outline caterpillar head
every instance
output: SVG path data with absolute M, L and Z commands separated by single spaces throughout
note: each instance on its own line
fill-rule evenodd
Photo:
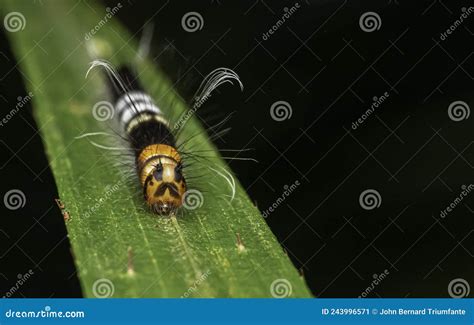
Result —
M 186 183 L 184 178 L 182 165 L 178 156 L 174 149 L 170 151 L 169 146 L 160 145 L 154 150 L 151 158 L 146 159 L 140 174 L 142 181 L 144 196 L 147 204 L 153 212 L 162 215 L 168 215 L 176 211 L 182 204 L 184 194 L 187 189 Z
M 145 185 L 145 199 L 148 205 L 152 210 L 154 212 L 161 215 L 168 215 L 181 207 L 184 194 L 186 190 L 186 184 L 182 172 L 182 165 L 174 162 L 161 161 L 156 166 L 151 174 L 147 178 Z

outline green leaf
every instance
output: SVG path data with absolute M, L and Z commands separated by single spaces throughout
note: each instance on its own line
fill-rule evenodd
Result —
M 139 192 L 137 179 L 133 182 L 126 182 L 117 163 L 125 158 L 95 147 L 86 139 L 75 138 L 87 132 L 108 131 L 106 122 L 100 122 L 93 117 L 92 110 L 97 101 L 108 100 L 104 74 L 95 72 L 86 80 L 85 75 L 91 59 L 86 46 L 85 35 L 94 31 L 90 41 L 100 56 L 110 61 L 115 65 L 132 62 L 137 53 L 137 41 L 119 23 L 116 17 L 107 17 L 105 8 L 86 1 L 42 1 L 36 2 L 0 0 L 3 16 L 15 11 L 24 17 L 23 29 L 7 32 L 28 90 L 32 93 L 33 112 L 42 136 L 61 199 L 69 216 L 66 224 L 84 296 L 144 297 L 271 297 L 272 293 L 285 295 L 285 288 L 291 297 L 311 297 L 307 287 L 241 186 L 237 184 L 235 199 L 231 202 L 222 195 L 230 191 L 227 181 L 215 173 L 209 173 L 199 189 L 203 194 L 204 201 L 202 207 L 177 218 L 158 217 L 147 210 Z M 156 66 L 146 61 L 137 65 L 141 82 L 167 114 L 186 111 L 186 105 L 173 88 L 172 84 Z M 202 161 L 192 173 L 212 167 L 216 169 L 228 168 L 219 156 L 197 119 L 191 118 L 183 132 L 184 138 L 194 135 L 188 147 L 200 150 L 210 150 L 210 161 Z

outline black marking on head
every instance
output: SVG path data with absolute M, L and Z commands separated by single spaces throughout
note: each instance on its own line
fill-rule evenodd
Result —
M 176 185 L 172 183 L 164 183 L 160 185 L 154 194 L 155 197 L 159 196 L 164 195 L 164 194 L 167 188 L 168 189 L 170 193 L 170 195 L 176 198 L 179 198 L 179 192 Z
M 163 179 L 163 167 L 161 163 L 159 163 L 156 167 L 153 173 L 153 177 L 158 181 L 162 181 Z
M 175 171 L 174 176 L 175 176 L 174 179 L 176 182 L 180 182 L 183 178 L 182 171 L 182 164 L 178 164 L 175 168 L 174 173 Z
M 152 178 L 152 175 L 148 175 L 146 179 L 145 180 L 143 188 L 143 192 L 145 200 L 147 200 L 148 196 L 147 198 L 147 189 L 148 185 L 150 182 Z

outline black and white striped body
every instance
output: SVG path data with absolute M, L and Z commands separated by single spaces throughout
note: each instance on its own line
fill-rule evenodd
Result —
M 120 76 L 128 86 L 127 92 L 120 91 L 119 89 L 115 89 L 114 93 L 115 105 L 115 112 L 123 131 L 129 139 L 131 143 L 131 147 L 137 151 L 137 155 L 146 146 L 159 143 L 175 146 L 175 140 L 173 135 L 170 131 L 167 119 L 164 117 L 163 113 L 150 96 L 143 90 L 135 76 L 127 67 L 123 67 L 119 71 Z

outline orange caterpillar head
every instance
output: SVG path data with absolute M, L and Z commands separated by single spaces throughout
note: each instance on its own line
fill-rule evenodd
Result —
M 182 166 L 179 155 L 173 147 L 166 145 L 160 144 L 146 147 L 142 152 L 139 157 L 139 162 L 142 162 L 141 174 L 140 176 L 144 192 L 144 197 L 149 207 L 156 213 L 162 215 L 168 215 L 181 207 L 184 194 L 187 188 L 185 180 L 182 171 Z M 140 159 L 143 155 L 143 160 Z

